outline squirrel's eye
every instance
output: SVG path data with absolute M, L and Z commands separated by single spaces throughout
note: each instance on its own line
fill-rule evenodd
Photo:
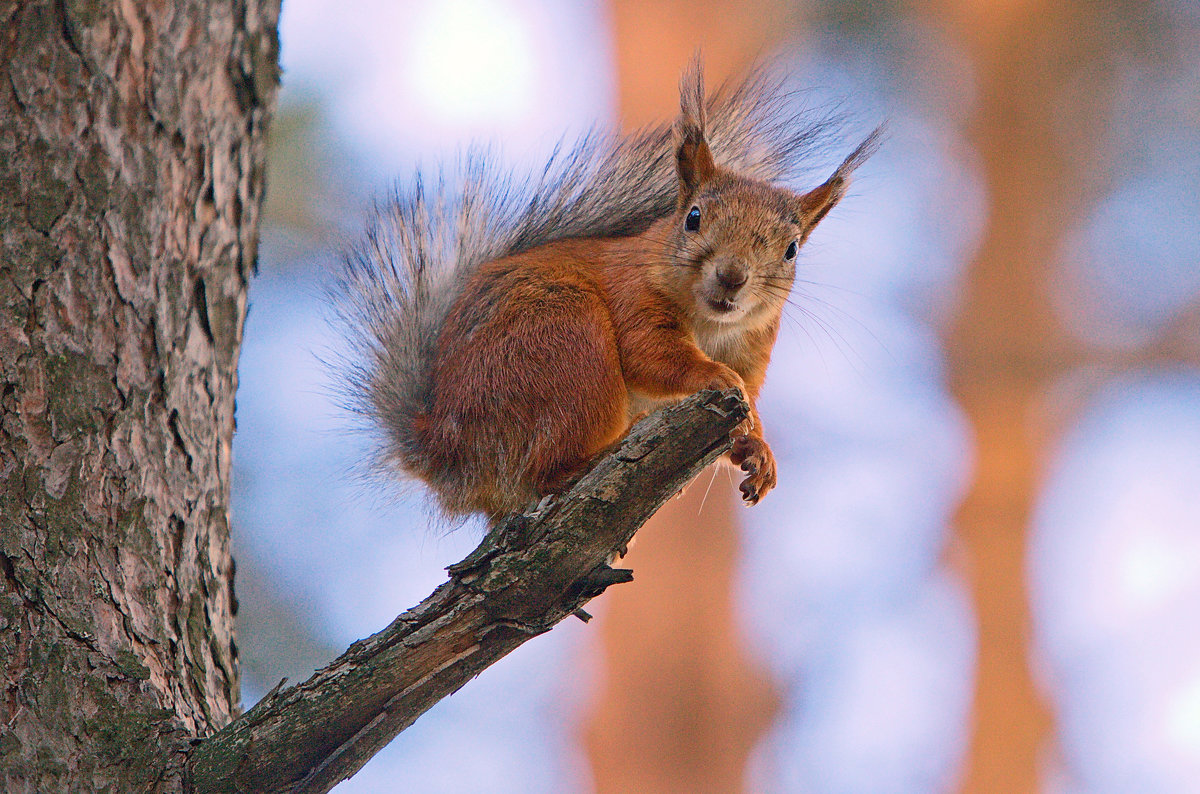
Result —
M 688 213 L 685 220 L 685 229 L 690 232 L 698 231 L 700 226 L 700 219 L 701 215 L 699 207 L 693 206 Z
M 785 260 L 791 260 L 795 258 L 798 251 L 798 244 L 793 239 L 789 244 L 785 252 Z

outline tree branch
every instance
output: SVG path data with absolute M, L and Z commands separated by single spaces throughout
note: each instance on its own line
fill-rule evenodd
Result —
M 402 614 L 386 629 L 351 646 L 343 655 L 300 685 L 272 691 L 250 711 L 195 747 L 190 760 L 191 786 L 197 792 L 325 792 L 360 769 L 377 752 L 428 709 L 529 638 L 545 632 L 573 613 L 586 620 L 582 606 L 610 585 L 632 580 L 632 572 L 608 566 L 614 552 L 623 551 L 638 529 L 665 502 L 729 447 L 729 433 L 748 413 L 735 391 L 701 393 L 638 422 L 623 442 L 560 498 L 544 500 L 533 512 L 511 516 L 492 530 L 466 559 L 448 568 L 451 578 L 417 606 Z

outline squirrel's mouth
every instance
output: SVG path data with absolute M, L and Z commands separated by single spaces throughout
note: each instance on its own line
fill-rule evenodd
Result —
M 727 299 L 718 299 L 708 298 L 706 302 L 713 311 L 719 314 L 726 314 L 733 311 L 737 308 L 737 304 Z

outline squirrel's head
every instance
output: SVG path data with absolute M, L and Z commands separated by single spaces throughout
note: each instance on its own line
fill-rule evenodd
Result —
M 671 236 L 673 264 L 666 276 L 678 295 L 686 290 L 694 302 L 696 317 L 719 323 L 742 323 L 775 315 L 783 308 L 793 284 L 798 253 L 812 231 L 845 194 L 851 172 L 877 148 L 880 131 L 872 132 L 824 183 L 802 195 L 760 180 L 745 178 L 716 164 L 707 142 L 703 79 L 698 61 L 694 61 L 681 83 L 681 113 L 674 128 L 678 183 L 678 195 Z

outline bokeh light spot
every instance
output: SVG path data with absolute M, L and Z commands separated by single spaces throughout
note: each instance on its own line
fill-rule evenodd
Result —
M 410 74 L 415 92 L 429 108 L 449 122 L 469 124 L 485 121 L 501 121 L 523 117 L 531 112 L 534 78 L 533 48 L 528 29 L 514 9 L 493 0 L 451 0 L 428 5 L 416 22 L 410 40 L 412 45 Z
M 1200 673 L 1179 692 L 1178 696 L 1170 700 L 1167 707 L 1166 722 L 1167 741 L 1177 751 L 1189 758 L 1200 759 Z

